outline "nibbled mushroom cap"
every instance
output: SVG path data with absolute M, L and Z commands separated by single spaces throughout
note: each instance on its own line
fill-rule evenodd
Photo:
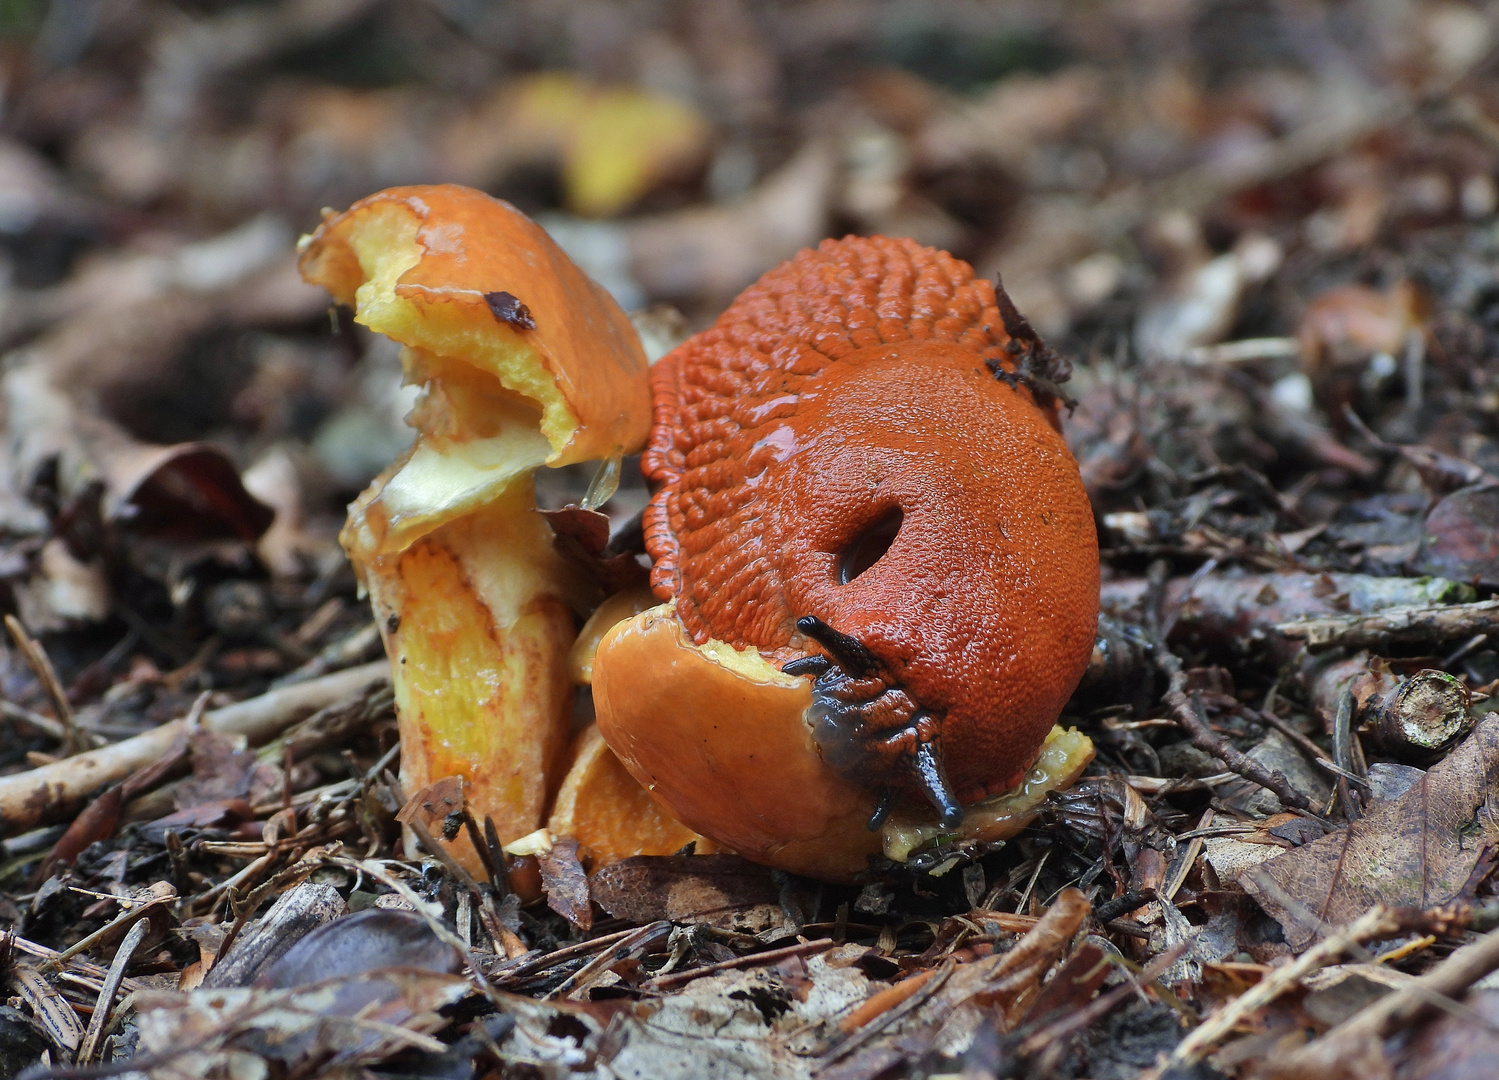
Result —
M 881 838 L 864 827 L 875 806 L 873 794 L 837 776 L 824 765 L 813 742 L 805 714 L 812 703 L 808 681 L 781 674 L 751 650 L 742 653 L 716 642 L 700 648 L 687 639 L 671 604 L 655 607 L 616 625 L 601 641 L 595 660 L 593 689 L 599 731 L 629 772 L 685 825 L 757 862 L 826 879 L 846 879 L 866 869 L 868 857 L 881 851 Z
M 428 357 L 465 362 L 498 378 L 505 388 L 534 401 L 542 410 L 541 427 L 552 449 L 547 464 L 560 465 L 638 451 L 647 437 L 651 414 L 646 358 L 631 323 L 612 297 L 584 274 L 540 227 L 509 203 L 456 184 L 388 188 L 330 216 L 301 244 L 301 272 L 308 281 L 324 286 L 340 303 L 359 306 L 359 321 Z M 514 308 L 502 298 L 497 311 L 489 296 L 506 292 L 525 306 L 535 326 L 501 317 Z

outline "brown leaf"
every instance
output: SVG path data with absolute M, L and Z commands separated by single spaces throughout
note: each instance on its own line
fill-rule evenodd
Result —
M 287 989 L 332 979 L 357 977 L 388 968 L 416 969 L 438 973 L 457 973 L 462 960 L 452 947 L 439 939 L 420 915 L 398 909 L 374 907 L 317 926 L 284 952 L 257 977 L 255 984 L 258 988 Z
M 538 510 L 552 528 L 558 550 L 579 570 L 594 580 L 609 594 L 641 585 L 648 579 L 648 573 L 629 551 L 609 555 L 610 520 L 607 514 L 575 505 L 568 505 L 556 510 Z
M 559 538 L 571 536 L 589 556 L 602 557 L 609 541 L 610 520 L 607 514 L 570 504 L 555 510 L 538 510 Z
M 103 791 L 77 816 L 64 834 L 58 840 L 35 872 L 33 881 L 45 881 L 59 864 L 71 864 L 89 845 L 113 835 L 123 806 L 137 795 L 152 788 L 185 762 L 186 743 L 180 740 L 174 748 L 158 760 L 137 770 L 120 783 Z M 248 805 L 241 802 L 244 807 L 243 821 L 251 816 Z M 164 821 L 175 825 L 175 814 Z M 190 822 L 194 824 L 210 824 L 214 822 Z
M 447 823 L 451 815 L 461 814 L 465 805 L 463 776 L 453 775 L 436 781 L 413 794 L 396 815 L 396 820 L 403 824 L 420 823 L 431 836 L 451 839 Z
M 1499 486 L 1490 481 L 1465 488 L 1444 496 L 1427 515 L 1422 543 L 1414 568 L 1420 573 L 1487 585 L 1499 583 Z
M 589 881 L 578 857 L 578 842 L 571 839 L 558 839 L 548 852 L 538 853 L 537 858 L 548 906 L 586 932 L 592 926 L 592 916 Z
M 779 906 L 779 890 L 769 870 L 732 854 L 698 856 L 638 856 L 623 860 L 597 872 L 592 880 L 594 898 L 604 910 L 617 917 L 641 923 L 662 919 L 719 925 L 757 921 L 754 916 L 772 908 L 776 923 L 784 920 Z
M 1447 903 L 1459 895 L 1483 849 L 1499 839 L 1499 826 L 1484 807 L 1495 795 L 1499 761 L 1499 717 L 1486 717 L 1460 746 L 1395 801 L 1382 804 L 1366 817 L 1320 839 L 1274 857 L 1240 880 L 1261 906 L 1283 925 L 1288 943 L 1298 952 L 1314 941 L 1325 928 L 1350 922 L 1374 904 L 1426 907 Z
M 46 880 L 60 863 L 69 865 L 88 847 L 95 842 L 108 838 L 115 830 L 123 804 L 123 785 L 114 785 L 100 794 L 78 815 L 38 867 L 33 878 L 36 883 Z
M 247 799 L 253 804 L 281 787 L 279 773 L 274 767 L 260 763 L 255 753 L 245 747 L 245 738 L 210 731 L 199 731 L 190 736 L 189 747 L 193 776 L 175 785 L 172 795 L 180 811 L 207 803 L 216 803 L 222 800 Z

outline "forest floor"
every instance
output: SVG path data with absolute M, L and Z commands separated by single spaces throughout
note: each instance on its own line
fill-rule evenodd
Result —
M 1499 578 L 1499 19 L 1492 4 L 1403 0 L 1113 0 L 1078 4 L 750 0 L 474 3 L 463 0 L 16 0 L 0 5 L 0 584 L 9 631 L 0 666 L 0 1077 L 132 1074 L 160 1078 L 593 1076 L 1451 1078 L 1492 1076 L 1499 1034 Z M 532 213 L 616 299 L 674 335 L 702 328 L 759 274 L 826 236 L 885 233 L 949 250 L 993 278 L 1074 368 L 1065 428 L 1100 526 L 1104 616 L 1096 659 L 1065 714 L 1098 748 L 1087 774 L 1009 842 L 951 847 L 841 886 L 770 871 L 731 856 L 657 856 L 597 869 L 584 885 L 553 867 L 548 903 L 522 904 L 501 868 L 480 883 L 401 841 L 397 729 L 379 638 L 336 537 L 348 502 L 410 442 L 398 353 L 297 277 L 294 241 L 333 209 L 389 185 L 442 181 L 479 187 Z M 577 501 L 590 473 L 573 467 L 537 479 L 545 506 Z M 630 468 L 609 513 L 627 520 L 646 494 Z

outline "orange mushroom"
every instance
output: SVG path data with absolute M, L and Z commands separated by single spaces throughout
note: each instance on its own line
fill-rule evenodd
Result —
M 540 827 L 564 766 L 574 693 L 568 667 L 578 614 L 586 614 L 598 598 L 555 552 L 550 528 L 534 510 L 533 469 L 635 452 L 645 439 L 650 417 L 645 357 L 626 315 L 540 229 L 511 206 L 477 191 L 448 185 L 385 190 L 333 215 L 300 244 L 302 274 L 354 308 L 357 321 L 402 343 L 405 376 L 425 390 L 408 420 L 417 430 L 416 442 L 353 505 L 341 539 L 368 591 L 392 666 L 402 744 L 402 780 L 413 791 L 449 775 L 463 775 L 475 814 L 493 818 L 503 843 Z M 476 870 L 479 859 L 461 835 L 454 852 Z

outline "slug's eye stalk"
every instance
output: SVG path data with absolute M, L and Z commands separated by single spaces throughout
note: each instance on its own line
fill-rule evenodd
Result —
M 857 677 L 866 677 L 874 672 L 878 665 L 872 653 L 857 639 L 836 630 L 816 616 L 806 616 L 797 620 L 796 624 L 799 631 L 826 649 L 847 674 Z
M 950 786 L 941 762 L 938 749 L 934 742 L 924 741 L 918 743 L 913 763 L 913 771 L 923 791 L 938 813 L 940 822 L 945 829 L 954 830 L 962 824 L 965 814 Z

